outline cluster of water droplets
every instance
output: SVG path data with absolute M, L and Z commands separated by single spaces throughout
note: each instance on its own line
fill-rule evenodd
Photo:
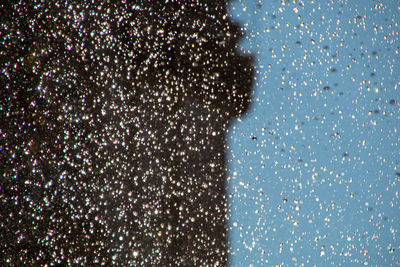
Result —
M 234 266 L 264 265 L 301 266 L 340 266 L 361 265 L 395 266 L 399 265 L 399 181 L 400 177 L 399 146 L 399 60 L 400 42 L 399 9 L 397 1 L 365 1 L 361 3 L 350 1 L 249 1 L 241 0 L 232 5 L 233 18 L 240 20 L 248 34 L 242 46 L 257 55 L 256 74 L 253 102 L 249 115 L 231 127 L 229 164 L 230 168 L 231 222 L 231 242 Z
M 252 71 L 249 58 L 237 55 L 235 47 L 240 34 L 237 26 L 228 19 L 225 1 L 94 1 L 22 1 L 0 4 L 0 72 L 1 85 L 0 104 L 0 199 L 1 203 L 0 226 L 0 265 L 39 264 L 86 264 L 175 265 L 223 265 L 227 263 L 224 135 L 230 119 L 244 111 L 248 105 Z

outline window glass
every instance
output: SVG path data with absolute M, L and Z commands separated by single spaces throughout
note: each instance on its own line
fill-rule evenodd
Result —
M 251 1 L 241 0 L 233 3 L 230 8 L 232 17 L 240 22 L 247 35 L 240 48 L 256 55 L 256 78 L 251 107 L 247 115 L 236 121 L 230 129 L 228 150 L 230 211 L 230 241 L 232 266 L 358 266 L 362 265 L 397 266 L 400 260 L 399 218 L 400 160 L 399 137 L 400 126 L 399 103 L 400 72 L 399 57 L 399 25 L 400 17 L 398 1 Z

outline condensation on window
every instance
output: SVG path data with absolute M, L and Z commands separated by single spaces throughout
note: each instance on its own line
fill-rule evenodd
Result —
M 398 266 L 400 262 L 400 240 L 399 236 L 400 202 L 400 133 L 400 93 L 399 34 L 400 8 L 397 1 L 252 1 L 240 0 L 229 6 L 232 17 L 240 22 L 247 35 L 240 45 L 241 49 L 256 54 L 256 80 L 249 113 L 235 122 L 229 132 L 229 147 L 228 151 L 230 212 L 230 248 L 232 266 Z
M 237 43 L 243 35 L 240 28 L 229 16 L 226 1 L 172 1 L 22 1 L 0 3 L 0 241 L 0 266 L 50 266 L 55 265 L 114 266 L 225 266 L 228 260 L 225 134 L 232 119 L 244 113 L 248 109 L 253 78 L 252 57 L 237 51 Z

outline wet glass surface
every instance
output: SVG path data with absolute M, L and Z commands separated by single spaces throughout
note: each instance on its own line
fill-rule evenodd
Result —
M 0 136 L 0 202 L 0 266 L 45 265 L 196 266 L 205 265 L 225 266 L 228 258 L 225 146 L 225 134 L 230 121 L 247 110 L 253 74 L 250 57 L 239 54 L 235 48 L 241 35 L 240 28 L 228 17 L 226 1 L 24 1 L 0 4 Z
M 51 2 L 29 1 L 0 3 L 0 265 L 43 264 L 79 265 L 104 264 L 159 266 L 226 265 L 229 256 L 231 266 L 396 266 L 400 264 L 399 220 L 400 216 L 399 81 L 399 7 L 397 1 L 248 1 L 242 0 L 229 4 L 229 14 L 226 1 L 65 1 Z M 243 32 L 246 37 L 240 44 L 242 51 L 255 55 L 254 92 L 250 91 L 252 73 L 251 58 L 237 53 L 236 46 Z M 247 111 L 246 115 L 231 125 L 231 121 Z M 231 19 L 241 24 L 241 30 Z
M 400 122 L 399 87 L 400 70 L 399 61 L 399 29 L 400 14 L 398 1 L 241 1 L 234 2 L 230 9 L 232 16 L 242 24 L 247 33 L 246 38 L 241 44 L 243 50 L 249 50 L 256 55 L 256 79 L 252 104 L 248 115 L 235 123 L 230 129 L 228 162 L 230 191 L 230 239 L 232 266 L 398 266 L 400 262 L 399 216 L 400 164 L 399 133 Z

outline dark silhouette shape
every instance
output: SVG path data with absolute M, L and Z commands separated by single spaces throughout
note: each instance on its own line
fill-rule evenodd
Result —
M 0 3 L 0 98 L 0 265 L 82 264 L 87 265 L 106 264 L 158 266 L 178 265 L 182 266 L 227 265 L 225 169 L 225 133 L 231 119 L 247 110 L 253 73 L 250 57 L 239 55 L 235 48 L 241 35 L 238 26 L 227 17 L 226 1 L 164 1 L 60 1 Z

